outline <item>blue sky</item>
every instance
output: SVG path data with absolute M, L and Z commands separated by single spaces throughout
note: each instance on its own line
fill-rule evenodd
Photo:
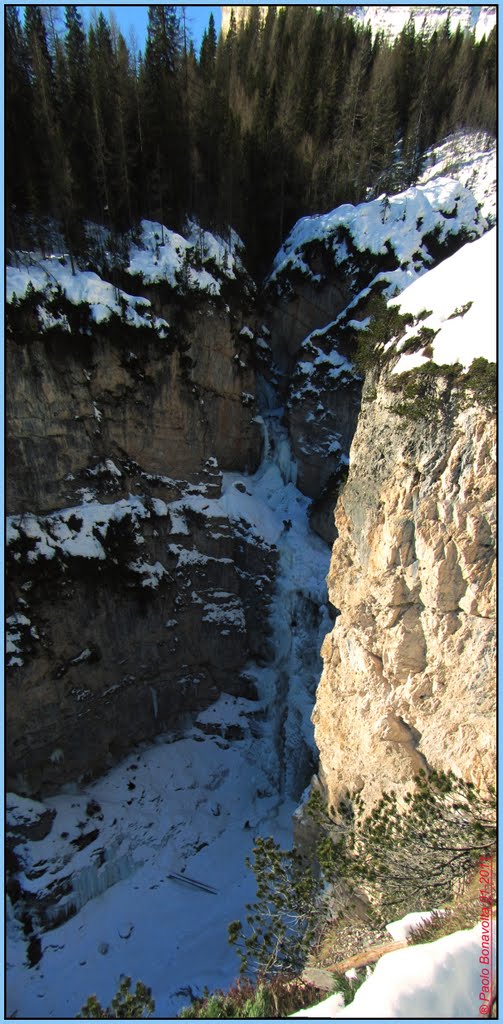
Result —
M 148 6 L 144 5 L 117 5 L 80 5 L 79 9 L 87 26 L 93 10 L 102 11 L 106 15 L 113 10 L 121 31 L 127 42 L 129 39 L 130 27 L 135 30 L 139 48 L 143 49 L 146 37 Z M 220 6 L 185 4 L 188 28 L 192 36 L 198 53 L 203 33 L 208 24 L 210 12 L 213 12 L 217 34 L 220 28 L 221 16 L 221 10 Z

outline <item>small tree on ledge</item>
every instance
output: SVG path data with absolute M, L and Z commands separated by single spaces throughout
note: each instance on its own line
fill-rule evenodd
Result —
M 320 906 L 322 899 L 320 881 L 295 850 L 285 851 L 271 838 L 257 837 L 253 851 L 254 862 L 246 861 L 257 879 L 257 901 L 246 905 L 248 933 L 245 935 L 241 921 L 232 921 L 228 928 L 229 942 L 236 947 L 241 960 L 241 974 L 252 973 L 265 979 L 278 974 L 295 977 L 300 974 L 315 933 L 316 922 L 322 917 Z
M 154 1013 L 155 1003 L 151 996 L 151 989 L 147 987 L 141 982 L 137 982 L 134 993 L 130 992 L 131 978 L 125 976 L 109 1007 L 103 1009 L 96 996 L 90 996 L 78 1015 L 76 1019 L 89 1019 L 93 1020 L 106 1019 L 143 1019 L 148 1018 Z
M 380 920 L 389 919 L 390 912 L 425 909 L 450 899 L 463 888 L 482 856 L 492 857 L 496 851 L 496 795 L 493 787 L 489 786 L 484 796 L 471 783 L 459 778 L 453 773 L 433 770 L 428 775 L 422 770 L 415 779 L 416 789 L 403 798 L 402 808 L 394 791 L 383 795 L 376 807 L 365 818 L 363 802 L 357 795 L 353 798 L 351 815 L 346 817 L 346 832 L 341 842 L 341 829 L 326 815 L 322 827 L 323 838 L 319 847 L 320 860 L 327 881 L 340 877 L 341 870 L 351 886 L 368 896 Z M 334 829 L 338 836 L 334 844 Z

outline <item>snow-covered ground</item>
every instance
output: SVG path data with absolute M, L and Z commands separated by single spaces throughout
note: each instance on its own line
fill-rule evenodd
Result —
M 463 130 L 456 132 L 449 136 L 440 144 L 433 147 L 425 155 L 422 172 L 418 180 L 418 185 L 423 185 L 440 176 L 447 176 L 455 179 L 472 192 L 480 207 L 483 217 L 491 224 L 495 223 L 496 215 L 497 189 L 497 171 L 496 148 L 492 137 L 484 133 Z
M 6 267 L 6 303 L 25 299 L 29 286 L 40 299 L 36 309 L 40 333 L 56 328 L 70 334 L 72 330 L 66 313 L 57 309 L 59 291 L 74 306 L 88 306 L 91 318 L 96 324 L 104 324 L 113 316 L 118 316 L 130 327 L 154 330 L 161 339 L 169 335 L 169 325 L 164 318 L 153 315 L 150 300 L 142 296 L 132 295 L 113 284 L 95 271 L 79 267 L 63 250 L 47 257 L 38 252 L 18 252 L 10 254 L 10 265 Z M 162 282 L 179 291 L 220 296 L 223 283 L 239 279 L 244 290 L 250 289 L 251 283 L 241 261 L 243 244 L 236 232 L 230 230 L 226 240 L 205 230 L 193 220 L 186 224 L 186 238 L 157 222 L 142 220 L 138 242 L 129 242 L 128 257 L 124 270 L 133 278 L 140 278 L 145 285 Z M 116 258 L 106 248 L 110 240 L 105 230 L 91 224 L 88 228 L 89 237 L 99 236 L 108 273 Z
M 369 284 L 369 288 L 380 280 L 387 281 L 387 296 L 402 290 L 433 263 L 428 247 L 427 236 L 435 236 L 437 244 L 444 242 L 450 237 L 464 231 L 474 239 L 488 229 L 488 223 L 479 210 L 479 202 L 476 193 L 451 177 L 437 177 L 419 186 L 413 186 L 396 195 L 386 196 L 356 205 L 345 204 L 325 214 L 301 218 L 295 225 L 275 258 L 269 280 L 270 284 L 280 284 L 295 270 L 316 283 L 321 277 L 313 273 L 306 258 L 306 252 L 313 243 L 322 243 L 330 254 L 335 267 L 351 266 L 355 260 L 369 253 L 377 257 L 392 254 L 398 263 L 398 267 L 378 274 Z M 348 237 L 351 241 L 351 250 L 348 246 Z
M 176 739 L 161 735 L 155 744 L 143 745 L 96 783 L 84 787 L 74 785 L 44 803 L 57 812 L 48 838 L 15 847 L 25 871 L 38 877 L 20 877 L 24 887 L 42 895 L 72 875 L 72 890 L 59 901 L 59 910 L 72 903 L 79 908 L 77 915 L 42 935 L 43 956 L 38 965 L 27 968 L 25 936 L 10 911 L 8 923 L 7 992 L 9 1014 L 48 1019 L 75 1015 L 91 993 L 107 1004 L 124 974 L 151 986 L 158 1017 L 172 1017 L 207 985 L 210 989 L 230 984 L 238 974 L 239 961 L 227 941 L 227 924 L 244 915 L 244 903 L 254 897 L 254 879 L 244 864 L 257 834 L 272 835 L 285 846 L 291 845 L 291 816 L 306 781 L 313 741 L 310 714 L 320 670 L 319 651 L 323 634 L 329 629 L 325 583 L 330 551 L 309 529 L 307 511 L 310 502 L 295 487 L 295 468 L 272 389 L 263 386 L 264 461 L 254 477 L 226 473 L 221 499 L 211 499 L 192 493 L 167 507 L 183 528 L 184 508 L 197 508 L 210 518 L 224 514 L 279 548 L 279 567 L 272 613 L 272 660 L 267 666 L 249 665 L 247 670 L 256 683 L 259 701 L 250 701 L 224 694 Z M 185 874 L 218 890 L 215 895 L 167 877 L 170 872 Z M 13 825 L 27 813 L 27 802 L 10 797 L 9 819 Z M 70 543 L 67 513 L 58 513 L 57 543 Z M 83 544 L 97 510 L 90 503 L 80 530 Z M 39 556 L 51 557 L 38 527 Z M 74 841 L 97 830 L 98 834 L 80 849 Z M 242 738 L 225 739 L 226 729 L 239 726 Z M 123 514 L 119 506 L 105 506 L 108 514 Z M 143 505 L 136 503 L 135 510 L 141 519 Z
M 416 317 L 424 310 L 430 314 L 420 320 L 420 326 L 436 332 L 431 342 L 432 354 L 426 358 L 419 352 L 407 353 L 408 342 L 418 333 L 417 322 L 408 329 L 398 345 L 398 351 L 404 351 L 392 373 L 398 374 L 414 369 L 432 360 L 438 365 L 459 363 L 468 369 L 475 357 L 482 357 L 491 362 L 496 362 L 497 328 L 497 282 L 496 263 L 497 251 L 495 227 L 479 239 L 464 246 L 448 259 L 411 284 L 397 299 L 392 300 L 389 304 L 398 306 L 401 314 L 410 313 Z
M 256 834 L 273 834 L 286 844 L 289 840 L 289 802 L 281 804 L 258 755 L 262 744 L 252 737 L 229 744 L 217 736 L 207 736 L 195 727 L 175 743 L 162 736 L 155 745 L 138 749 L 100 781 L 84 789 L 76 786 L 45 803 L 57 813 L 48 839 L 17 849 L 22 858 L 46 865 L 46 877 L 30 883 L 36 891 L 71 872 L 75 879 L 72 899 L 82 903 L 76 916 L 42 936 L 43 958 L 37 966 L 28 969 L 25 962 L 26 945 L 19 924 L 11 918 L 8 922 L 7 984 L 8 1012 L 17 1016 L 50 1019 L 75 1016 L 89 995 L 95 992 L 104 1003 L 110 1000 L 124 974 L 142 980 L 152 988 L 158 1017 L 170 1017 L 190 1001 L 189 985 L 196 994 L 207 986 L 228 985 L 238 973 L 238 960 L 227 942 L 227 924 L 243 913 L 244 903 L 253 897 L 253 878 L 243 864 Z M 166 877 L 171 872 L 184 873 L 219 890 L 216 896 Z M 86 822 L 86 832 L 99 828 L 99 838 L 78 853 L 70 843 L 83 832 L 78 822 Z M 88 818 L 86 808 L 92 799 L 100 805 L 99 817 Z M 236 715 L 236 698 L 226 698 L 231 723 Z M 106 850 L 107 861 L 100 865 L 100 850 Z
M 396 375 L 433 361 L 439 366 L 458 362 L 468 369 L 475 357 L 496 361 L 496 153 L 494 141 L 484 133 L 456 132 L 425 155 L 423 171 L 417 185 L 395 195 L 385 196 L 355 206 L 348 204 L 322 215 L 299 219 L 276 256 L 269 280 L 271 285 L 287 292 L 297 273 L 317 284 L 322 278 L 311 266 L 311 255 L 321 244 L 334 268 L 354 286 L 349 304 L 328 324 L 309 334 L 300 345 L 298 361 L 292 379 L 297 400 L 315 392 L 312 379 L 318 367 L 323 369 L 327 388 L 336 374 L 348 371 L 348 363 L 338 351 L 338 343 L 347 329 L 366 330 L 370 319 L 355 319 L 355 310 L 377 290 L 403 314 L 410 313 L 416 318 L 396 347 L 401 356 L 393 371 Z M 459 250 L 435 265 L 431 250 L 439 260 L 443 243 L 455 247 L 457 235 Z M 380 264 L 384 266 L 388 255 L 400 265 L 376 271 Z M 421 328 L 426 330 L 424 345 L 416 345 Z M 358 279 L 359 266 L 368 267 L 362 279 Z M 415 352 L 407 352 L 408 347 L 420 348 Z
M 385 928 L 395 941 L 406 941 L 414 930 L 420 926 L 428 923 L 437 915 L 443 916 L 446 912 L 442 909 L 438 909 L 433 911 L 411 912 L 400 919 L 389 923 Z
M 184 287 L 191 291 L 201 291 L 211 295 L 220 294 L 222 278 L 234 280 L 245 273 L 240 255 L 243 250 L 243 244 L 236 232 L 231 229 L 227 241 L 205 230 L 195 222 L 189 221 L 187 225 L 186 238 L 157 222 L 142 220 L 140 244 L 131 246 L 130 260 L 126 269 L 129 274 L 139 274 L 146 284 L 165 281 L 175 288 L 181 285 L 180 274 L 185 273 Z M 205 265 L 211 266 L 212 273 Z
M 487 1012 L 488 1000 L 480 1001 L 483 970 L 495 981 L 496 963 L 496 949 L 492 946 L 493 962 L 486 968 L 480 962 L 483 938 L 482 927 L 479 923 L 473 929 L 460 931 L 426 944 L 411 946 L 385 955 L 379 960 L 373 973 L 357 991 L 352 1002 L 345 1007 L 341 995 L 336 994 L 309 1009 L 298 1012 L 292 1016 L 319 1019 L 333 1019 L 346 1018 L 362 1020 L 390 1019 L 482 1019 L 485 1011 L 479 1014 L 479 1008 L 484 1004 Z

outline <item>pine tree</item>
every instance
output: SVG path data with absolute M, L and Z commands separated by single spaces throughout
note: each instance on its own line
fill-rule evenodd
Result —
M 66 65 L 66 90 L 62 112 L 62 121 L 65 144 L 69 159 L 74 190 L 73 200 L 77 203 L 80 216 L 88 208 L 93 196 L 93 182 L 91 152 L 92 125 L 88 49 L 81 16 L 76 5 L 67 5 L 65 9 L 66 34 L 65 39 Z
M 111 171 L 115 122 L 115 94 L 113 72 L 114 59 L 110 26 L 101 12 L 95 25 L 89 28 L 89 60 L 93 129 L 93 173 L 98 201 L 99 216 L 102 223 L 113 224 L 115 212 L 114 196 L 112 192 Z
M 377 805 L 368 814 L 359 795 L 341 802 L 336 815 L 328 816 L 319 795 L 315 794 L 311 804 L 312 814 L 320 829 L 319 858 L 326 881 L 343 879 L 356 892 L 365 893 L 381 922 L 392 913 L 403 913 L 411 908 L 426 909 L 450 899 L 463 888 L 482 856 L 496 856 L 496 798 L 493 786 L 484 786 L 484 792 L 477 791 L 473 784 L 455 776 L 453 772 L 432 770 L 427 774 L 422 770 L 415 780 L 415 788 L 400 801 L 395 792 L 385 793 Z
M 214 80 L 217 46 L 217 39 L 213 14 L 210 14 L 208 29 L 204 31 L 200 50 L 199 61 L 199 66 L 202 78 L 205 83 L 210 83 Z
M 137 982 L 134 992 L 130 992 L 131 978 L 125 977 L 122 981 L 109 1007 L 104 1008 L 95 996 L 90 996 L 85 1005 L 77 1016 L 80 1019 L 140 1019 L 149 1018 L 155 1010 L 155 1004 L 151 994 L 151 989 L 147 987 L 141 982 Z
M 176 7 L 172 5 L 149 5 L 147 39 L 141 83 L 144 133 L 144 152 L 148 198 L 152 211 L 161 220 L 170 220 L 174 227 L 183 220 L 187 202 L 190 179 L 190 144 L 183 78 L 181 68 L 182 40 Z
M 466 126 L 494 131 L 496 102 L 496 33 L 480 42 L 446 23 L 430 35 L 424 30 L 418 33 L 411 18 L 393 45 L 359 27 L 335 5 L 270 7 L 264 20 L 255 6 L 245 24 L 237 25 L 233 14 L 227 36 L 217 39 L 211 16 L 197 58 L 189 39 L 185 15 L 178 5 L 150 5 L 145 55 L 133 44 L 131 53 L 112 19 L 97 14 L 86 38 L 77 6 L 67 5 L 63 37 L 56 6 L 26 5 L 23 27 L 15 7 L 7 4 L 5 46 L 6 80 L 6 194 L 8 209 L 15 205 L 18 225 L 24 211 L 61 218 L 76 247 L 83 217 L 104 221 L 115 230 L 127 228 L 136 216 L 147 216 L 180 228 L 187 211 L 222 231 L 232 223 L 246 239 L 253 268 L 260 273 L 296 218 L 345 201 L 361 202 L 368 188 L 402 188 L 417 176 L 422 152 L 447 131 Z
M 416 181 L 421 169 L 421 159 L 426 149 L 434 137 L 432 117 L 431 94 L 437 39 L 433 37 L 429 39 L 424 28 L 416 42 L 418 75 L 415 91 L 410 103 L 407 129 L 404 142 L 404 162 L 406 170 L 406 180 L 409 185 Z
M 362 122 L 362 139 L 360 160 L 356 178 L 357 190 L 363 192 L 364 188 L 372 188 L 375 195 L 379 194 L 383 189 L 388 187 L 388 177 L 392 164 L 394 147 L 396 142 L 398 123 L 395 96 L 395 83 L 388 46 L 383 41 L 375 56 L 370 77 Z
M 33 100 L 28 46 L 16 6 L 9 5 L 5 9 L 5 135 L 6 147 L 5 178 L 8 242 L 13 248 L 17 245 L 16 214 L 36 209 L 36 148 L 34 153 L 35 129 L 33 121 Z
M 32 92 L 34 143 L 41 157 L 37 175 L 38 204 L 40 212 L 49 213 L 61 223 L 68 246 L 72 267 L 74 273 L 74 252 L 81 246 L 82 240 L 81 208 L 75 197 L 74 184 L 64 131 L 60 122 L 57 100 L 57 92 L 53 65 L 48 47 L 44 21 L 40 7 L 25 7 L 26 35 L 28 46 Z
M 360 30 L 357 35 L 357 40 L 351 59 L 343 97 L 340 106 L 334 142 L 333 159 L 333 186 L 335 196 L 341 201 L 357 201 L 360 197 L 357 179 L 358 173 L 357 169 L 362 155 L 362 127 L 365 104 L 364 98 L 366 94 L 367 80 L 371 64 L 371 31 Z
M 316 922 L 320 920 L 323 896 L 318 879 L 296 850 L 285 851 L 271 838 L 257 837 L 253 850 L 253 861 L 247 859 L 246 864 L 254 873 L 257 883 L 257 898 L 254 904 L 247 904 L 246 931 L 240 921 L 231 922 L 228 929 L 229 942 L 236 947 L 241 961 L 241 973 L 258 974 L 263 980 L 278 974 L 296 977 L 300 975 L 315 933 Z
M 44 5 L 41 9 L 41 11 L 45 26 L 49 52 L 53 61 L 55 60 L 56 51 L 63 32 L 63 9 L 57 5 Z
M 129 50 L 123 36 L 119 32 L 114 48 L 114 75 L 116 110 L 116 128 L 117 146 L 113 185 L 118 195 L 118 201 L 116 202 L 118 226 L 131 229 L 137 206 L 134 195 L 134 181 L 137 175 L 139 148 L 139 142 L 135 112 L 136 98 Z

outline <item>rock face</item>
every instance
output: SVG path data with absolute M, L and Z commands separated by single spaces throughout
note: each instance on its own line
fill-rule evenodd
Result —
M 275 362 L 281 372 L 289 374 L 293 369 L 302 341 L 315 329 L 333 320 L 347 305 L 352 291 L 341 273 L 334 273 L 333 267 L 327 266 L 326 253 L 315 254 L 311 259 L 312 274 L 323 271 L 323 279 L 321 287 L 314 287 L 312 281 L 304 281 L 298 274 L 292 289 L 290 280 L 287 293 L 276 295 L 266 311 L 271 329 L 271 345 Z
M 347 470 L 351 444 L 357 424 L 361 401 L 362 379 L 356 372 L 349 356 L 340 344 L 336 348 L 330 329 L 322 331 L 314 331 L 303 341 L 290 382 L 287 408 L 289 429 L 297 465 L 297 481 L 301 490 L 316 501 L 315 514 L 318 509 L 319 499 L 324 495 L 330 495 L 332 510 L 343 473 Z M 334 540 L 333 532 L 328 535 L 322 534 L 329 544 Z
M 267 611 L 274 573 L 274 551 L 243 534 L 223 516 L 171 501 L 128 502 L 79 506 L 64 518 L 17 517 L 10 525 L 9 564 L 8 620 L 7 751 L 10 784 L 17 792 L 40 793 L 68 779 L 89 779 L 103 771 L 139 741 L 170 729 L 176 731 L 186 717 L 215 701 L 222 690 L 254 697 L 254 687 L 242 672 L 247 659 L 263 655 L 267 634 Z M 209 486 L 191 498 L 206 511 L 215 505 Z M 99 548 L 95 552 L 90 546 L 93 539 Z M 54 555 L 47 557 L 52 542 Z
M 199 479 L 204 462 L 210 457 L 216 457 L 222 469 L 255 469 L 260 459 L 261 430 L 254 418 L 255 375 L 251 368 L 247 341 L 230 315 L 209 300 L 184 317 L 183 329 L 172 342 L 132 328 L 115 334 L 97 325 L 89 336 L 69 338 L 67 334 L 32 337 L 18 329 L 7 349 L 6 410 L 9 424 L 7 442 L 8 478 L 8 512 L 46 512 L 78 502 L 80 487 L 89 485 L 91 471 L 106 458 L 128 462 L 133 480 L 139 471 L 187 480 Z M 161 306 L 172 320 L 173 310 Z
M 8 576 L 7 745 L 10 783 L 17 792 L 41 794 L 69 779 L 91 777 L 104 770 L 135 743 L 178 725 L 226 691 L 254 697 L 254 686 L 241 674 L 247 659 L 263 655 L 267 641 L 267 611 L 276 555 L 268 545 L 231 523 L 220 504 L 222 469 L 254 471 L 260 460 L 263 433 L 255 409 L 255 379 L 249 333 L 241 331 L 242 317 L 219 300 L 194 298 L 189 309 L 168 305 L 152 287 L 149 302 L 170 321 L 170 336 L 122 324 L 96 324 L 82 333 L 40 332 L 18 311 L 7 349 L 9 524 Z
M 364 401 L 352 449 L 350 474 L 336 509 L 337 540 L 334 545 L 328 581 L 330 602 L 342 611 L 323 646 L 324 667 L 313 714 L 322 781 L 330 804 L 336 807 L 341 794 L 361 790 L 368 807 L 386 789 L 402 790 L 418 771 L 428 765 L 454 771 L 478 783 L 492 776 L 495 752 L 495 423 L 489 413 L 478 407 L 462 410 L 452 405 L 433 421 L 407 419 L 391 412 L 392 394 L 381 384 L 374 401 Z

